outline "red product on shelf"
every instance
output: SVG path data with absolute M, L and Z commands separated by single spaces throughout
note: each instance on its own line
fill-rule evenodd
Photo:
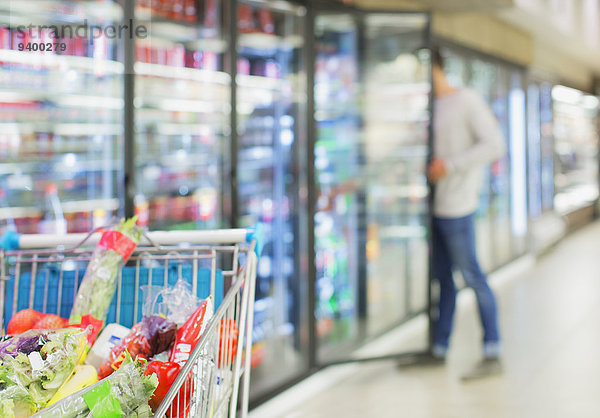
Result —
M 186 52 L 184 47 L 182 44 L 178 44 L 173 47 L 167 50 L 167 65 L 177 67 L 184 67 L 186 63 Z
M 185 0 L 171 0 L 166 2 L 167 10 L 166 16 L 170 19 L 183 21 L 185 16 L 185 9 L 184 11 L 185 4 Z
M 242 4 L 238 4 L 238 30 L 242 33 L 249 33 L 255 31 L 255 25 L 253 11 L 251 6 Z
M 275 34 L 275 27 L 273 14 L 270 10 L 266 9 L 259 9 L 257 13 L 258 17 L 258 22 L 260 30 L 264 33 L 269 34 Z
M 218 7 L 217 0 L 204 0 L 204 25 L 209 28 L 213 28 L 217 26 L 218 20 Z
M 196 22 L 197 18 L 197 11 L 196 0 L 184 0 L 184 20 L 191 23 Z
M 194 50 L 195 51 L 189 50 L 188 49 L 185 53 L 185 66 L 189 68 L 194 68 L 198 69 L 202 68 L 202 61 L 203 55 L 202 51 Z
M 9 28 L 5 26 L 0 26 L 0 49 L 10 49 L 11 41 L 11 32 Z

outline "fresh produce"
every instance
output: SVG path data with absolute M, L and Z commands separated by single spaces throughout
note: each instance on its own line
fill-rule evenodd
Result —
M 46 405 L 57 391 L 70 377 L 75 367 L 78 363 L 84 351 L 86 342 L 86 335 L 85 331 L 74 329 L 63 329 L 59 330 L 31 330 L 25 333 L 11 337 L 0 343 L 0 406 L 1 416 L 29 416 Z
M 65 328 L 67 325 L 67 320 L 54 314 L 46 314 L 30 309 L 25 309 L 16 313 L 9 322 L 7 329 L 7 333 L 11 335 L 20 334 L 33 329 L 54 329 Z
M 70 323 L 79 323 L 82 316 L 88 314 L 99 320 L 105 321 L 111 301 L 116 290 L 116 281 L 119 271 L 131 255 L 141 238 L 141 231 L 136 225 L 136 217 L 123 221 L 113 230 L 109 230 L 104 232 L 93 254 L 76 297 L 70 318 Z
M 43 314 L 39 312 L 32 309 L 25 309 L 18 312 L 10 319 L 7 329 L 7 333 L 12 335 L 16 334 L 20 334 L 33 328 L 36 322 L 38 322 Z
M 171 354 L 170 361 L 183 365 L 189 358 L 205 329 L 209 321 L 213 314 L 212 298 L 205 299 L 190 317 L 177 331 L 176 341 Z
M 153 361 L 149 363 L 145 373 L 147 375 L 156 374 L 159 382 L 158 386 L 150 400 L 149 404 L 153 412 L 155 412 L 165 397 L 170 388 L 173 384 L 181 369 L 179 364 L 172 362 Z M 173 413 L 177 412 L 178 408 L 180 412 L 184 412 L 185 404 L 185 399 L 190 399 L 190 394 L 191 388 L 188 384 L 186 391 L 185 385 L 180 389 L 179 396 L 179 408 L 175 405 Z
M 148 402 L 158 384 L 158 379 L 156 375 L 145 376 L 146 362 L 142 360 L 132 360 L 130 356 L 126 356 L 121 367 L 109 377 L 91 386 L 73 394 L 46 408 L 33 416 L 40 418 L 54 418 L 99 417 L 105 418 L 114 417 L 146 417 L 151 416 Z
M 114 371 L 118 369 L 126 353 L 135 358 L 139 357 L 148 360 L 153 356 L 168 349 L 176 336 L 176 325 L 163 317 L 157 316 L 144 317 L 140 323 L 134 325 L 128 335 L 116 346 L 110 352 L 109 359 L 103 363 L 99 370 L 99 376 L 103 378 L 110 375 Z
M 67 326 L 68 322 L 67 320 L 57 315 L 53 314 L 43 314 L 40 320 L 36 322 L 32 329 L 56 329 L 63 328 Z
M 49 406 L 68 396 L 96 383 L 98 380 L 96 369 L 92 366 L 88 365 L 78 365 L 75 369 L 72 377 L 63 385 L 60 388 L 48 403 L 47 405 Z

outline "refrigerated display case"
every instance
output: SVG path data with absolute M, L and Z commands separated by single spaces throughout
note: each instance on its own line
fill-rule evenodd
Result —
M 554 127 L 555 174 L 554 179 L 555 190 L 554 205 L 558 213 L 565 215 L 576 210 L 595 204 L 598 199 L 598 148 L 599 144 L 598 123 L 598 116 L 599 102 L 598 98 L 564 86 L 557 85 L 552 88 Z
M 250 226 L 262 221 L 265 229 L 265 245 L 258 264 L 254 330 L 253 334 L 255 358 L 251 389 L 254 395 L 274 388 L 305 370 L 307 366 L 307 341 L 300 336 L 306 329 L 306 264 L 306 224 L 304 196 L 306 192 L 304 179 L 306 174 L 306 65 L 304 61 L 304 8 L 287 2 L 240 1 L 237 5 L 237 127 L 237 221 L 240 226 Z
M 364 107 L 362 112 L 364 128 L 361 153 L 364 175 L 367 180 L 364 190 L 365 201 L 360 222 L 366 233 L 366 274 L 358 288 L 366 290 L 366 335 L 376 335 L 398 323 L 413 313 L 425 309 L 427 305 L 428 273 L 428 230 L 429 216 L 428 199 L 429 193 L 426 177 L 426 165 L 430 148 L 430 104 L 431 92 L 429 51 L 422 48 L 427 44 L 428 16 L 423 14 L 374 14 L 365 17 Z
M 316 50 L 314 84 L 315 105 L 314 114 L 316 125 L 315 160 L 315 178 L 319 197 L 315 217 L 316 312 L 316 329 L 319 345 L 325 347 L 344 341 L 357 339 L 358 333 L 359 301 L 358 295 L 359 255 L 362 249 L 358 221 L 358 205 L 361 198 L 359 191 L 347 186 L 356 180 L 360 164 L 360 115 L 358 106 L 359 90 L 358 34 L 356 18 L 352 15 L 340 13 L 322 13 L 317 16 L 315 23 Z M 344 187 L 348 188 L 347 193 L 340 193 Z
M 124 12 L 117 1 L 46 1 L 28 0 L 0 2 L 0 196 L 0 222 L 24 233 L 48 232 L 52 233 L 81 232 L 104 225 L 119 212 L 122 190 L 119 186 L 123 171 L 122 159 L 123 67 L 120 61 L 121 45 L 103 34 L 93 36 L 89 30 L 81 30 L 74 36 L 74 29 L 86 25 L 107 26 L 121 21 Z
M 231 143 L 230 138 L 230 99 L 231 77 L 224 69 L 224 56 L 228 46 L 227 34 L 224 29 L 221 2 L 214 1 L 190 2 L 176 1 L 154 2 L 137 0 L 135 11 L 137 22 L 147 28 L 148 36 L 136 39 L 135 50 L 135 105 L 136 179 L 135 209 L 141 222 L 156 230 L 181 229 L 202 229 L 228 227 L 231 214 L 229 184 Z

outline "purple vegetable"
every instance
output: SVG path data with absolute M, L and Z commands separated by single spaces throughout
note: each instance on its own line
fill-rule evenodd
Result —
M 176 324 L 163 317 L 157 316 L 151 316 L 149 317 L 144 317 L 142 320 L 140 332 L 148 339 L 153 355 L 160 353 L 168 349 L 175 337 L 177 329 Z

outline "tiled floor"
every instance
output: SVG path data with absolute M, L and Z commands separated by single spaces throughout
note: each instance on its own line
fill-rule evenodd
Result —
M 499 301 L 505 352 L 503 360 L 505 371 L 504 375 L 468 384 L 461 383 L 459 377 L 479 356 L 480 328 L 472 294 L 466 292 L 461 296 L 448 363 L 445 367 L 423 368 L 398 371 L 392 361 L 331 367 L 251 413 L 252 418 L 289 417 L 324 417 L 347 418 L 362 417 L 457 418 L 585 418 L 600 417 L 600 223 L 596 223 L 572 235 L 530 269 L 513 279 L 493 282 Z M 402 339 L 405 346 L 413 345 L 423 340 L 423 328 L 417 324 L 411 337 Z

